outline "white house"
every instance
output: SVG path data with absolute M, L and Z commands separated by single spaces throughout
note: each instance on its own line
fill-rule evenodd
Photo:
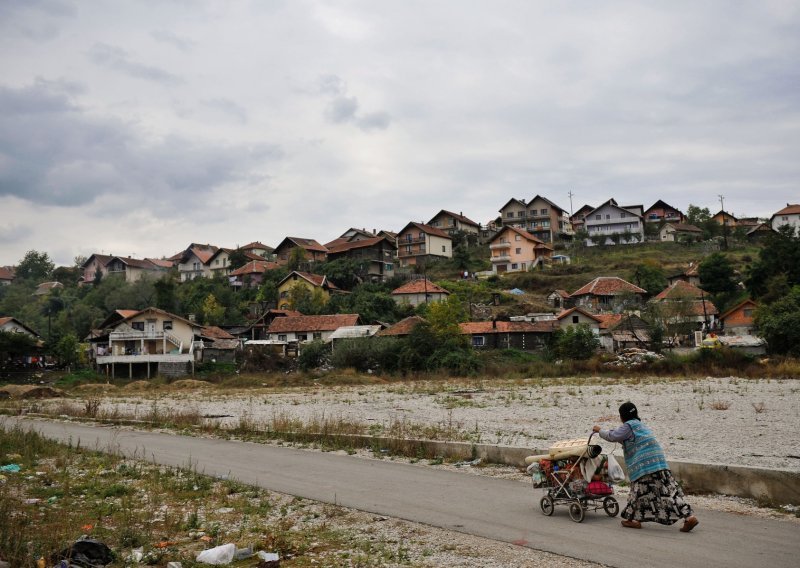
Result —
M 612 235 L 619 235 L 619 244 L 628 244 L 644 241 L 644 225 L 641 206 L 631 206 L 625 207 L 619 206 L 614 199 L 610 199 L 587 214 L 585 218 L 584 228 L 590 236 L 586 241 L 587 247 L 595 244 L 592 237 L 596 239 L 605 237 L 600 244 L 615 244 Z
M 787 206 L 771 216 L 770 223 L 774 230 L 778 230 L 779 226 L 788 225 L 793 226 L 796 232 L 800 227 L 800 204 L 787 204 Z

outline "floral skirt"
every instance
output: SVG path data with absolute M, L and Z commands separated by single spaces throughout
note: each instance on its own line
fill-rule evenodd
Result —
M 626 520 L 636 520 L 642 522 L 655 522 L 666 525 L 672 525 L 680 519 L 694 515 L 691 506 L 685 501 L 683 492 L 669 470 L 662 470 L 644 476 L 631 483 L 631 489 L 627 504 L 621 513 L 621 517 Z

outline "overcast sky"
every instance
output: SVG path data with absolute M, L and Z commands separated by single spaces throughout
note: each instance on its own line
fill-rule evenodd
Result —
M 0 0 L 0 265 L 16 264 L 28 249 L 47 251 L 57 264 L 71 264 L 74 257 L 99 252 L 140 257 L 172 255 L 194 241 L 230 247 L 256 240 L 275 246 L 286 235 L 330 241 L 350 227 L 399 230 L 409 221 L 427 221 L 441 209 L 453 210 L 484 224 L 511 197 L 530 199 L 539 193 L 567 210 L 615 198 L 619 203 L 650 205 L 658 198 L 684 210 L 691 203 L 719 211 L 718 193 L 725 196 L 725 209 L 738 216 L 769 216 L 789 202 L 800 203 L 800 5 L 796 0 L 739 2 L 384 1 L 258 1 L 142 0 L 138 1 Z

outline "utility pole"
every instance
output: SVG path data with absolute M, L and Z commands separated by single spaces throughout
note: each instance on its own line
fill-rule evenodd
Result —
M 574 215 L 573 214 L 573 203 L 572 198 L 574 195 L 574 193 L 570 190 L 568 193 L 568 195 L 570 199 L 570 216 Z
M 723 229 L 724 249 L 726 250 L 728 249 L 727 230 L 727 215 L 724 209 L 724 195 L 718 194 L 719 199 L 721 204 L 721 208 Z

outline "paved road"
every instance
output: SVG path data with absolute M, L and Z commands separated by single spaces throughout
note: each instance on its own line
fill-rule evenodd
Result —
M 796 567 L 800 556 L 800 533 L 796 524 L 702 510 L 697 512 L 701 524 L 690 534 L 679 533 L 677 524 L 671 527 L 648 525 L 642 530 L 621 529 L 618 519 L 591 512 L 581 525 L 570 520 L 565 507 L 557 507 L 554 517 L 543 517 L 538 508 L 539 494 L 519 482 L 443 471 L 430 468 L 273 446 L 55 422 L 6 418 L 0 423 L 29 425 L 47 436 L 103 450 L 112 450 L 172 466 L 196 465 L 197 470 L 213 476 L 227 475 L 242 482 L 285 493 L 507 542 L 513 542 L 537 549 L 620 567 L 723 566 L 727 568 Z

